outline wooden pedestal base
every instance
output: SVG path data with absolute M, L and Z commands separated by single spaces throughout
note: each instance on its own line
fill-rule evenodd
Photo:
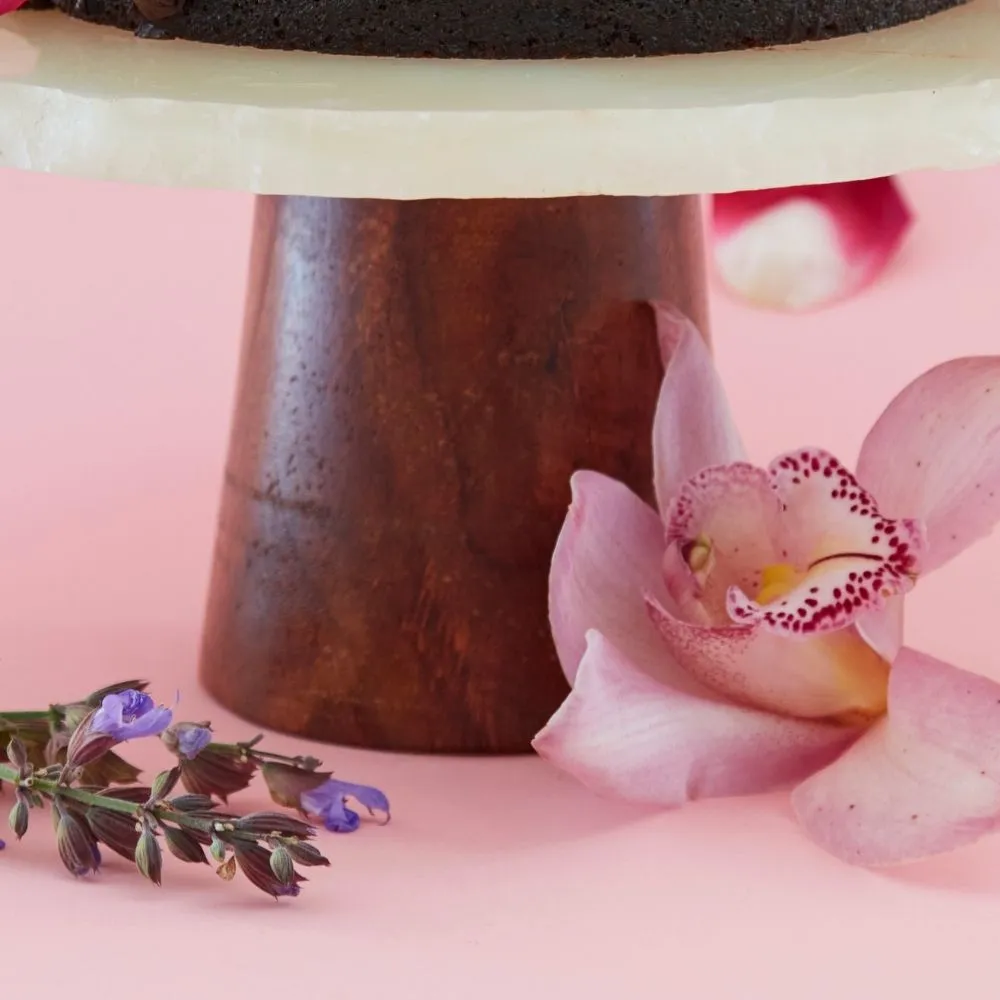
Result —
M 522 752 L 567 692 L 548 632 L 546 599 L 548 562 L 569 501 L 568 477 L 577 468 L 594 468 L 624 481 L 643 496 L 651 495 L 651 422 L 661 374 L 650 300 L 670 300 L 704 325 L 703 268 L 697 198 L 587 198 L 528 201 L 372 201 L 268 196 L 258 203 L 243 355 L 203 647 L 203 681 L 223 705 L 262 725 L 326 741 L 405 751 Z

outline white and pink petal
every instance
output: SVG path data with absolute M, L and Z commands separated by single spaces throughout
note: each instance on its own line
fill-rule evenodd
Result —
M 803 778 L 829 763 L 856 738 L 857 733 L 836 725 L 792 719 L 726 703 L 703 699 L 655 682 L 602 634 L 591 631 L 573 691 L 533 743 L 537 753 L 596 792 L 640 804 L 674 808 L 694 799 L 757 793 Z
M 841 183 L 719 194 L 713 198 L 711 226 L 713 256 L 718 274 L 731 292 L 753 304 L 774 309 L 794 311 L 825 306 L 854 294 L 874 281 L 894 257 L 910 227 L 913 218 L 893 178 L 885 177 Z
M 846 861 L 867 866 L 881 866 L 919 859 L 967 844 L 1000 827 L 1000 684 L 904 647 L 894 665 L 889 688 L 888 714 L 834 763 L 805 782 L 793 794 L 793 806 L 806 832 L 829 852 Z

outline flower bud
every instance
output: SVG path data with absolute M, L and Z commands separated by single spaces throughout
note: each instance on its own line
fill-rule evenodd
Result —
M 95 837 L 102 843 L 117 854 L 131 862 L 135 862 L 135 853 L 140 834 L 138 829 L 137 816 L 93 806 L 87 812 L 86 816 L 88 824 Z
M 80 876 L 97 871 L 100 865 L 100 855 L 94 835 L 76 817 L 61 806 L 57 806 L 53 812 L 56 829 L 56 842 L 59 855 L 65 867 L 75 876 Z
M 210 852 L 214 860 L 221 862 L 225 860 L 227 852 L 227 845 L 217 837 L 213 836 L 210 847 Z
M 146 878 L 157 885 L 161 885 L 162 859 L 162 853 L 155 835 L 150 828 L 146 827 L 142 831 L 135 849 L 135 861 L 137 869 Z
M 97 760 L 110 750 L 118 742 L 114 737 L 93 730 L 93 721 L 97 711 L 92 711 L 83 720 L 70 737 L 66 752 L 66 764 L 68 768 L 73 769 L 80 768 Z
M 23 742 L 15 736 L 9 742 L 7 748 L 7 757 L 11 764 L 21 772 L 22 776 L 29 766 L 29 760 L 27 750 Z
M 277 880 L 283 885 L 290 885 L 294 883 L 295 872 L 293 859 L 287 848 L 279 845 L 272 852 L 270 858 L 270 868 Z
M 312 844 L 296 840 L 289 840 L 285 842 L 285 846 L 295 862 L 304 866 L 329 866 L 329 860 Z
M 312 835 L 316 832 L 311 825 L 285 813 L 273 811 L 262 811 L 249 814 L 237 820 L 235 826 L 237 830 L 263 837 L 273 836 L 300 837 L 307 837 Z
M 162 772 L 154 779 L 150 795 L 150 802 L 159 802 L 167 798 L 179 781 L 181 774 L 179 767 L 175 767 L 171 770 Z
M 215 803 L 211 796 L 190 794 L 183 794 L 170 800 L 170 804 L 175 810 L 186 813 L 199 812 L 209 812 L 214 808 Z
M 17 800 L 11 810 L 9 818 L 9 826 L 16 836 L 18 840 L 22 839 L 27 831 L 29 822 L 29 807 L 24 797 L 19 794 Z

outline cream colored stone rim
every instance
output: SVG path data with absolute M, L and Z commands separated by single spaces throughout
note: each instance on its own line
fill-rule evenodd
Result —
M 94 178 L 275 193 L 407 199 L 433 197 L 531 197 L 585 194 L 666 195 L 840 180 L 924 168 L 969 168 L 1000 160 L 1000 0 L 976 1 L 928 20 L 879 33 L 781 49 L 657 59 L 498 63 L 368 59 L 231 49 L 183 42 L 138 41 L 126 33 L 86 25 L 53 13 L 21 13 L 0 19 L 0 165 Z

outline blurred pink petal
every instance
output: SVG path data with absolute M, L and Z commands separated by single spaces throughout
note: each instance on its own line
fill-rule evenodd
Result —
M 707 466 L 727 464 L 745 459 L 745 451 L 730 410 L 720 378 L 716 370 L 707 344 L 692 323 L 670 307 L 657 305 L 657 319 L 663 351 L 673 349 L 666 366 L 653 428 L 654 475 L 656 496 L 660 510 L 665 512 L 673 497 L 684 482 Z
M 795 311 L 820 307 L 851 296 L 873 282 L 895 256 L 912 223 L 912 216 L 893 178 L 885 177 L 861 181 L 720 194 L 713 197 L 712 214 L 713 253 L 718 273 L 729 290 L 753 304 L 774 309 Z
M 550 574 L 549 611 L 555 646 L 565 674 L 572 684 L 586 648 L 585 636 L 589 629 L 599 629 L 627 656 L 658 676 L 671 677 L 679 675 L 645 610 L 642 596 L 649 592 L 669 602 L 662 579 L 661 566 L 665 545 L 663 527 L 658 515 L 621 483 L 594 472 L 578 472 L 571 478 L 572 502 L 556 545 Z
M 858 474 L 888 517 L 905 515 L 921 518 L 925 523 L 928 545 L 923 572 L 936 569 L 992 530 L 1000 515 L 1000 357 L 960 358 L 935 367 L 912 382 L 890 403 L 864 441 L 858 463 Z
M 534 742 L 536 752 L 598 793 L 617 796 L 636 803 L 673 807 L 697 798 L 754 793 L 800 779 L 833 760 L 855 737 L 857 733 L 835 725 L 791 719 L 686 694 L 654 681 L 599 632 L 590 632 L 573 691 Z
M 882 608 L 889 597 L 908 592 L 914 585 L 925 543 L 922 525 L 910 519 L 892 521 L 882 516 L 872 497 L 834 456 L 820 449 L 804 449 L 778 457 L 770 467 L 771 477 L 784 508 L 780 520 L 783 561 L 802 569 L 800 580 L 769 603 L 759 603 L 735 586 L 730 592 L 727 608 L 735 621 L 748 624 L 758 623 L 768 630 L 790 634 L 825 632 L 846 627 L 866 612 Z
M 28 0 L 0 0 L 0 15 L 10 13 L 18 9 L 25 4 Z
M 647 598 L 647 610 L 658 629 L 672 658 L 688 673 L 709 688 L 745 704 L 791 716 L 809 719 L 834 718 L 852 722 L 869 720 L 884 711 L 889 665 L 851 628 L 794 641 L 756 626 L 706 626 L 682 621 L 652 598 Z
M 893 864 L 943 852 L 971 842 L 1000 826 L 1000 685 L 905 647 L 894 665 L 890 681 L 888 715 L 865 734 L 843 757 L 805 782 L 793 794 L 793 806 L 806 831 L 827 850 L 846 861 L 871 866 Z

